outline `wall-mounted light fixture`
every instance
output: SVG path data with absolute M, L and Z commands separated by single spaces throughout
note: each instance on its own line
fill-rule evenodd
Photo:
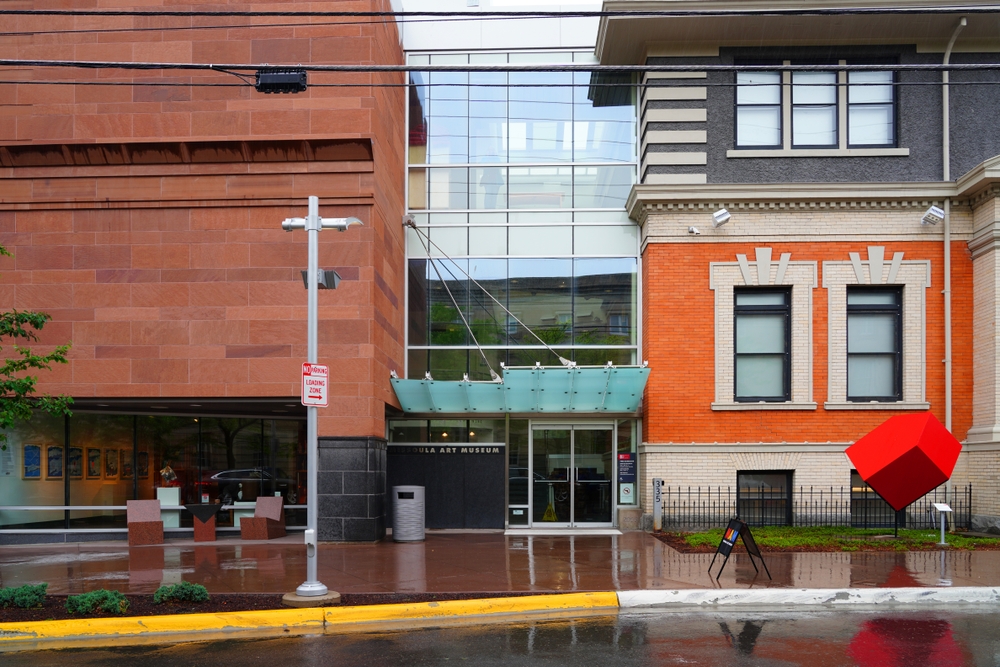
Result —
M 944 217 L 944 211 L 940 208 L 936 206 L 931 206 L 925 213 L 921 219 L 922 224 L 929 225 L 935 225 L 943 221 Z
M 701 232 L 695 227 L 691 226 L 689 227 L 688 228 L 688 233 L 694 235 L 700 235 Z
M 296 93 L 305 91 L 307 87 L 307 74 L 306 70 L 286 69 L 263 69 L 256 72 L 255 88 L 258 92 L 267 93 Z
M 714 227 L 718 228 L 723 225 L 730 221 L 731 215 L 726 208 L 722 208 L 717 211 L 713 213 L 713 221 Z

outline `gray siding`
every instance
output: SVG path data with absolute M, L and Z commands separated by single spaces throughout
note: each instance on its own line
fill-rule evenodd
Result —
M 901 72 L 898 77 L 897 99 L 898 147 L 909 149 L 909 156 L 871 157 L 733 158 L 726 155 L 734 146 L 734 74 L 730 72 L 710 72 L 701 80 L 649 80 L 649 86 L 703 85 L 708 89 L 705 102 L 648 100 L 643 106 L 644 118 L 652 108 L 707 108 L 707 123 L 646 123 L 640 141 L 652 131 L 700 129 L 707 131 L 707 144 L 648 143 L 643 154 L 643 183 L 666 179 L 671 175 L 706 173 L 708 183 L 838 182 L 890 182 L 939 181 L 942 177 L 941 140 L 941 76 L 939 72 Z M 997 73 L 952 73 L 951 103 L 952 127 L 952 179 L 957 178 L 981 162 L 1000 153 L 1000 85 L 968 85 L 972 82 L 998 81 Z M 876 48 L 751 49 L 723 49 L 718 58 L 650 58 L 647 64 L 727 64 L 754 59 L 805 61 L 831 58 L 860 59 L 895 57 L 901 63 L 941 63 L 942 54 L 918 54 L 912 46 Z M 704 151 L 707 155 L 706 165 L 664 165 L 647 158 L 650 153 Z M 997 54 L 954 54 L 953 62 L 998 62 Z

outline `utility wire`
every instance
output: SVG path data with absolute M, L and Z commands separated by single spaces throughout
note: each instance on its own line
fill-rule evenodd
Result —
M 544 65 L 532 64 L 501 64 L 479 65 L 460 64 L 436 65 L 320 64 L 228 64 L 102 61 L 0 59 L 0 67 L 50 67 L 92 69 L 224 71 L 231 74 L 237 71 L 254 72 L 258 71 L 285 70 L 320 72 L 383 73 L 410 72 L 479 72 L 546 73 L 576 72 L 595 73 L 716 72 L 862 72 L 866 71 L 929 72 L 993 71 L 1000 70 L 1000 63 L 954 63 L 946 64 L 924 63 L 870 64 L 789 64 L 761 65 L 711 64 L 689 65 L 600 65 L 596 64 L 556 63 Z M 484 87 L 492 84 L 468 84 Z M 615 82 L 617 86 L 631 85 Z M 540 85 L 528 83 L 531 88 Z M 453 86 L 466 84 L 448 83 Z
M 134 10 L 14 9 L 0 10 L 0 15 L 39 16 L 123 16 L 156 17 L 366 17 L 372 18 L 391 17 L 417 17 L 440 18 L 462 17 L 499 19 L 516 18 L 630 18 L 760 16 L 825 16 L 889 14 L 977 14 L 1000 12 L 1000 5 L 970 4 L 958 6 L 805 8 L 645 10 L 581 11 L 429 11 L 330 12 L 310 11 L 209 11 Z

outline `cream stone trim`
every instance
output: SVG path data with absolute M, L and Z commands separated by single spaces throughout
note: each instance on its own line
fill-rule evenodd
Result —
M 824 410 L 886 410 L 901 411 L 905 410 L 924 411 L 930 409 L 930 404 L 925 402 L 896 402 L 892 403 L 878 402 L 861 403 L 853 402 L 828 402 L 824 403 Z
M 688 71 L 682 72 L 671 72 L 659 71 L 657 72 L 647 72 L 643 74 L 642 82 L 647 84 L 650 80 L 679 79 L 707 79 L 707 72 Z
M 707 153 L 703 152 L 656 152 L 652 153 L 647 153 L 644 159 L 645 165 L 703 165 L 707 164 Z
M 643 122 L 703 122 L 707 121 L 707 110 L 704 108 L 679 108 L 667 109 L 647 108 L 644 113 Z
M 676 144 L 707 143 L 707 131 L 703 130 L 658 130 L 646 132 L 643 142 L 643 152 L 648 144 Z
M 713 402 L 710 407 L 714 411 L 750 411 L 773 410 L 816 410 L 818 406 L 816 402 L 796 403 L 779 403 L 769 402 L 747 403 L 717 403 Z
M 728 149 L 726 156 L 730 158 L 804 158 L 827 157 L 902 157 L 909 156 L 910 148 L 836 148 L 834 149 L 784 149 L 764 150 Z
M 650 101 L 704 100 L 707 100 L 707 88 L 702 86 L 686 86 L 680 87 L 658 86 L 656 87 L 646 87 L 643 91 L 643 103 Z
M 730 442 L 693 442 L 691 443 L 643 443 L 638 446 L 638 454 L 702 453 L 708 452 L 715 453 L 799 453 L 818 452 L 841 453 L 852 443 L 848 442 L 805 443 L 769 442 L 750 443 Z
M 645 179 L 647 182 L 661 184 L 689 184 L 693 185 L 704 184 L 707 179 L 707 174 L 648 174 Z
M 772 257 L 772 248 L 760 247 L 755 249 L 755 260 L 751 261 L 744 255 L 738 254 L 736 262 L 710 262 L 710 289 L 715 292 L 715 399 L 711 405 L 712 410 L 805 410 L 816 409 L 812 388 L 812 290 L 817 287 L 817 261 L 790 261 L 790 253 L 783 253 L 776 262 Z M 786 285 L 792 287 L 791 322 L 791 400 L 784 403 L 742 403 L 734 400 L 734 287 L 743 285 Z
M 823 261 L 823 287 L 828 290 L 828 400 L 823 407 L 832 410 L 922 409 L 929 406 L 926 399 L 926 291 L 931 285 L 931 265 L 929 260 L 916 260 L 904 261 L 902 252 L 894 252 L 891 262 L 885 262 L 885 248 L 881 246 L 869 246 L 866 260 L 862 260 L 859 253 L 851 253 L 848 261 Z M 902 331 L 902 402 L 856 403 L 847 401 L 847 285 L 903 285 Z

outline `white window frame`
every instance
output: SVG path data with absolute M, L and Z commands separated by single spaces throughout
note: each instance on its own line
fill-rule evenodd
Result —
M 867 250 L 868 259 L 861 259 L 861 253 L 852 252 L 848 261 L 823 261 L 823 287 L 827 290 L 828 310 L 828 393 L 824 408 L 828 410 L 925 410 L 931 408 L 926 399 L 926 290 L 931 287 L 931 264 L 929 260 L 903 260 L 904 252 L 893 252 L 889 259 L 884 246 L 869 246 Z M 902 400 L 897 402 L 887 401 L 855 402 L 847 400 L 847 289 L 848 285 L 873 285 L 902 286 Z
M 813 398 L 812 380 L 813 342 L 812 292 L 818 286 L 818 264 L 814 261 L 790 261 L 791 253 L 783 253 L 775 262 L 771 247 L 755 248 L 755 258 L 752 262 L 746 255 L 738 254 L 735 262 L 714 262 L 710 264 L 710 289 L 715 292 L 715 399 L 710 408 L 717 411 L 778 410 L 814 410 L 818 407 Z M 777 287 L 784 286 L 791 287 L 790 400 L 785 402 L 736 402 L 735 395 L 734 289 L 742 286 Z

